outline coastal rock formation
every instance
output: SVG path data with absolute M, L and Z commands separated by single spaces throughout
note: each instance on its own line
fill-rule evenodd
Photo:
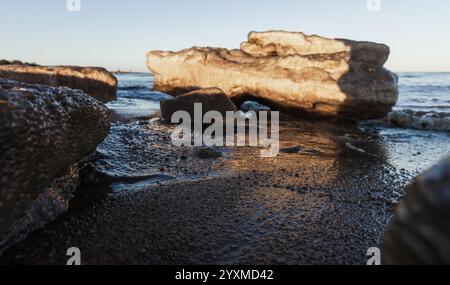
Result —
M 408 187 L 405 199 L 397 208 L 395 217 L 385 235 L 382 252 L 383 264 L 387 265 L 391 264 L 400 265 L 421 265 L 450 264 L 450 157 L 448 158 L 416 178 L 414 182 Z
M 109 112 L 103 104 L 80 91 L 61 87 L 52 87 L 41 85 L 30 85 L 0 78 L 0 222 L 0 253 L 12 244 L 25 238 L 29 233 L 51 221 L 66 210 L 70 199 L 77 186 L 78 171 L 86 159 L 105 138 L 109 130 Z
M 147 66 L 154 75 L 156 89 L 165 93 L 176 96 L 198 89 L 219 87 L 238 106 L 247 101 L 256 101 L 274 109 L 300 116 L 348 118 L 354 120 L 380 118 L 385 116 L 398 101 L 397 76 L 382 67 L 389 55 L 389 48 L 381 44 L 335 39 L 329 39 L 316 36 L 307 36 L 301 33 L 293 33 L 277 31 L 262 33 L 250 33 L 248 42 L 241 44 L 241 50 L 230 50 L 218 48 L 200 48 L 196 47 L 178 52 L 152 51 L 147 54 Z
M 37 66 L 37 64 L 33 63 L 25 63 L 21 61 L 17 60 L 7 61 L 9 60 L 0 60 L 0 65 L 24 65 Z
M 105 103 L 116 100 L 117 92 L 117 79 L 109 72 L 105 68 L 89 67 L 61 66 L 42 66 L 23 64 L 5 64 L 0 66 L 0 78 L 19 81 L 30 84 L 42 84 L 57 87 L 67 87 L 81 90 L 85 93 Z
M 210 88 L 208 89 L 204 89 L 193 91 L 178 97 L 174 99 L 169 100 L 161 101 L 161 114 L 163 119 L 170 122 L 173 114 L 178 111 L 184 111 L 188 112 L 193 120 L 194 118 L 194 103 L 202 103 L 202 119 L 204 114 L 210 111 L 216 111 L 220 112 L 224 117 L 227 111 L 237 111 L 236 107 L 233 103 L 224 93 L 221 89 L 215 88 Z

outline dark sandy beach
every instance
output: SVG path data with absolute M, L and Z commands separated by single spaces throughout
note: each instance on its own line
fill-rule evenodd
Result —
M 395 129 L 379 129 L 375 126 L 338 125 L 326 122 L 295 121 L 281 122 L 281 142 L 282 152 L 277 158 L 260 158 L 258 148 L 219 148 L 222 158 L 200 159 L 196 148 L 175 148 L 169 139 L 172 127 L 160 123 L 158 119 L 137 119 L 113 123 L 110 135 L 99 148 L 99 158 L 84 176 L 84 182 L 70 203 L 70 210 L 51 224 L 29 236 L 25 241 L 9 249 L 0 259 L 0 264 L 65 264 L 67 248 L 80 247 L 83 264 L 366 264 L 368 248 L 379 246 L 395 207 L 404 194 L 404 188 L 415 175 L 440 159 L 450 144 L 449 134 Z

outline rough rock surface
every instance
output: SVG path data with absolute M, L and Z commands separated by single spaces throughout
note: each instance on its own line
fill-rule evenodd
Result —
M 352 119 L 368 119 L 384 117 L 398 100 L 397 76 L 382 67 L 389 55 L 389 48 L 381 44 L 335 39 L 328 39 L 316 36 L 306 36 L 301 33 L 291 33 L 279 31 L 263 33 L 250 33 L 248 42 L 242 44 L 241 50 L 230 50 L 218 48 L 200 48 L 196 47 L 178 52 L 152 51 L 147 54 L 147 65 L 155 78 L 155 88 L 171 95 L 177 96 L 193 90 L 216 87 L 221 89 L 238 105 L 250 100 L 259 102 L 276 110 L 292 113 L 299 116 L 326 117 L 340 117 Z
M 8 64 L 6 65 L 0 65 L 0 77 L 7 79 L 19 81 L 31 84 L 42 84 L 56 87 L 60 86 L 74 89 L 78 89 L 105 103 L 116 99 L 117 95 L 117 79 L 109 72 L 105 68 L 89 67 L 61 66 L 41 66 L 22 64 Z
M 450 264 L 450 157 L 440 163 L 416 178 L 414 182 L 408 187 L 406 197 L 396 210 L 396 214 L 394 219 L 385 235 L 382 253 L 383 260 L 383 264 L 422 265 Z
M 52 87 L 41 85 L 30 85 L 0 78 L 0 176 L 1 180 L 0 191 L 0 253 L 10 245 L 25 238 L 29 233 L 51 221 L 67 209 L 68 201 L 77 185 L 79 168 L 86 157 L 90 155 L 103 140 L 109 131 L 109 112 L 103 104 L 80 91 L 61 87 Z
M 256 57 L 273 56 L 280 56 L 282 57 L 300 55 L 316 55 L 337 54 L 342 53 L 350 56 L 353 60 L 373 64 L 379 66 L 383 66 L 389 57 L 390 51 L 389 47 L 383 44 L 378 44 L 370 42 L 361 42 L 343 39 L 330 39 L 314 35 L 308 36 L 300 32 L 268 31 L 270 32 L 251 32 L 248 36 L 248 42 L 241 43 L 241 50 Z
M 194 103 L 202 103 L 202 113 L 204 114 L 210 111 L 217 111 L 225 116 L 227 111 L 237 111 L 236 107 L 233 103 L 224 93 L 221 89 L 215 88 L 210 88 L 208 89 L 204 89 L 193 91 L 178 97 L 174 99 L 169 100 L 161 101 L 161 114 L 163 119 L 170 122 L 173 114 L 178 111 L 185 111 L 190 114 L 192 119 L 194 118 Z

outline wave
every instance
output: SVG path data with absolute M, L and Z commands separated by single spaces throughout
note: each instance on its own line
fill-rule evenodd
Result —
M 418 93 L 423 94 L 424 92 L 431 93 L 448 94 L 450 91 L 450 85 L 423 85 L 417 84 L 415 85 L 399 85 L 399 89 L 401 93 L 407 93 L 405 92 L 412 93 Z
M 166 94 L 156 91 L 152 90 L 149 86 L 137 85 L 133 85 L 129 86 L 122 86 L 118 88 L 118 98 L 137 99 L 150 100 L 155 101 L 159 101 L 168 99 L 172 98 L 172 97 Z
M 388 114 L 386 119 L 386 123 L 391 127 L 397 127 L 415 129 L 419 130 L 442 131 L 450 131 L 450 113 L 443 112 L 427 111 L 402 110 L 400 111 L 394 111 Z
M 123 91 L 149 91 L 151 90 L 149 86 L 137 85 L 133 85 L 131 86 L 120 86 L 119 85 L 118 90 Z

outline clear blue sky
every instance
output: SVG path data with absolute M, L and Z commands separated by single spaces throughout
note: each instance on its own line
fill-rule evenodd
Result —
M 450 0 L 382 0 L 381 12 L 369 12 L 366 7 L 367 0 L 160 0 L 81 0 L 81 12 L 70 13 L 66 9 L 66 0 L 0 0 L 0 25 L 1 29 L 0 58 L 17 59 L 50 65 L 63 64 L 104 66 L 110 69 L 145 71 L 145 53 L 151 49 L 176 50 L 193 46 L 214 46 L 237 48 L 250 30 L 282 29 L 326 36 L 383 42 L 390 46 L 392 53 L 387 66 L 395 71 L 450 71 Z

